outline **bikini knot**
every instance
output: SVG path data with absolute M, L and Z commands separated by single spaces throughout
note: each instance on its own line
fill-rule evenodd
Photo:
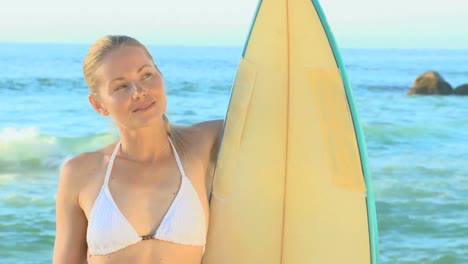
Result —
M 145 236 L 141 236 L 142 240 L 149 240 L 154 239 L 154 236 L 152 235 L 143 235 Z

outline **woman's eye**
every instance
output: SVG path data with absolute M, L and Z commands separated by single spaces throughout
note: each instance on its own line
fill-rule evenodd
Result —
M 119 85 L 114 88 L 114 92 L 115 91 L 121 90 L 126 88 L 128 86 L 125 84 L 121 85 Z
M 151 73 L 147 73 L 143 75 L 142 79 L 148 79 L 153 76 L 152 75 Z

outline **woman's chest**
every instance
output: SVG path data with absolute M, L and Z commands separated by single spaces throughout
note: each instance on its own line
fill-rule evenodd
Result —
M 207 171 L 207 165 L 200 159 L 181 159 L 182 166 L 178 166 L 177 162 L 167 162 L 162 166 L 145 166 L 123 161 L 116 160 L 111 172 L 106 183 L 105 176 L 108 172 L 105 170 L 98 171 L 88 185 L 84 188 L 80 194 L 80 204 L 89 221 L 97 200 L 101 196 L 107 196 L 106 199 L 111 203 L 108 210 L 116 210 L 118 214 L 123 215 L 125 219 L 131 224 L 138 233 L 151 233 L 160 223 L 176 198 L 180 193 L 183 183 L 183 179 L 186 179 L 185 184 L 194 190 L 196 194 L 192 199 L 198 199 L 201 204 L 206 218 L 208 218 L 209 212 L 208 208 L 207 189 L 205 183 Z

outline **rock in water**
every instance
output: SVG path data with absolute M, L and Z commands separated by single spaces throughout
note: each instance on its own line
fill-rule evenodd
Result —
M 448 95 L 453 93 L 453 89 L 451 85 L 443 79 L 443 78 L 438 72 L 434 71 L 428 71 L 418 76 L 410 90 L 408 91 L 408 95 L 418 94 L 421 95 Z
M 459 95 L 468 95 L 468 84 L 464 84 L 459 86 L 454 90 L 454 94 Z

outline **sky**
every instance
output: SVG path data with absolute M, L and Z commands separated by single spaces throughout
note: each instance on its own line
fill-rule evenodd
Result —
M 257 6 L 257 0 L 135 0 L 128 1 L 110 0 L 78 0 L 74 1 L 54 0 L 4 0 L 0 9 L 0 42 L 91 43 L 99 37 L 109 34 L 125 34 L 135 37 L 146 44 L 169 45 L 203 45 L 208 46 L 219 45 L 242 46 L 244 42 Z M 320 1 L 339 46 L 346 48 L 468 48 L 468 1 L 456 0 L 437 1 L 433 0 L 322 0 Z

